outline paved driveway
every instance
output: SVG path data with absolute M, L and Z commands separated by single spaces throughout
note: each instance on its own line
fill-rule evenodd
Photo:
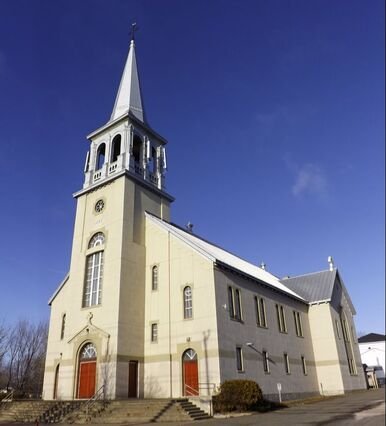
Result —
M 206 422 L 209 425 L 245 425 L 274 426 L 295 426 L 306 425 L 325 426 L 329 425 L 340 426 L 357 425 L 378 426 L 385 425 L 385 394 L 384 389 L 378 389 L 373 391 L 359 392 L 309 404 L 305 404 L 294 406 L 289 408 L 267 413 L 228 419 L 216 419 Z
M 340 396 L 317 402 L 299 405 L 277 411 L 224 419 L 213 419 L 206 421 L 184 423 L 183 425 L 208 426 L 232 425 L 249 426 L 255 425 L 262 426 L 300 426 L 304 425 L 325 426 L 353 426 L 351 425 L 381 426 L 385 425 L 385 389 L 379 389 L 373 390 L 357 392 L 343 396 Z M 176 426 L 176 423 L 167 423 L 168 426 Z M 162 425 L 167 426 L 163 422 Z

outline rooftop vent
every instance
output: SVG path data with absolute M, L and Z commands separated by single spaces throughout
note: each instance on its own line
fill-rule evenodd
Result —
M 188 232 L 193 233 L 193 227 L 194 225 L 189 221 L 186 225 L 186 230 L 187 228 Z
M 328 260 L 327 258 L 329 265 L 329 270 L 332 271 L 334 270 L 334 262 L 332 256 L 328 256 Z
M 266 265 L 263 261 L 260 265 L 260 267 L 261 269 L 266 270 Z

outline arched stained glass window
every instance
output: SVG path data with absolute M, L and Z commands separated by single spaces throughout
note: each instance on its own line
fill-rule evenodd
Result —
M 95 359 L 97 356 L 97 352 L 95 346 L 91 343 L 86 343 L 81 350 L 80 355 L 80 359 L 81 361 L 89 359 Z
M 104 244 L 105 238 L 103 233 L 99 232 L 95 234 L 94 234 L 92 238 L 90 240 L 88 247 L 89 249 L 97 246 L 100 245 Z
M 158 266 L 156 265 L 155 264 L 152 268 L 152 290 L 154 291 L 158 290 Z
M 186 286 L 183 291 L 184 311 L 184 318 L 187 319 L 192 318 L 192 291 L 190 286 Z
M 187 349 L 183 354 L 183 358 L 182 356 L 183 361 L 188 361 L 197 360 L 197 353 L 192 349 Z

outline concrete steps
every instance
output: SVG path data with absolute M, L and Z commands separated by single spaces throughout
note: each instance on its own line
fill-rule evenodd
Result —
M 57 403 L 54 401 L 29 400 L 27 401 L 14 401 L 1 404 L 0 415 L 0 423 L 10 422 L 14 421 L 21 422 L 35 422 L 40 416 L 54 405 Z
M 158 422 L 183 422 L 187 421 L 209 419 L 210 416 L 186 399 L 149 399 L 141 400 L 136 399 L 132 400 L 118 400 L 106 402 L 96 401 L 86 408 L 84 401 L 15 401 L 2 405 L 0 411 L 0 423 L 13 422 L 34 422 L 38 419 L 40 423 L 55 423 L 59 422 L 81 424 L 126 424 Z

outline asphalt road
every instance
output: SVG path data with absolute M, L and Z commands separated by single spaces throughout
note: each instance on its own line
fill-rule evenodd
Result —
M 271 412 L 248 415 L 226 418 L 215 418 L 210 420 L 179 423 L 175 422 L 171 423 L 159 423 L 163 426 L 187 426 L 191 425 L 200 426 L 224 426 L 231 425 L 250 426 L 254 425 L 263 426 L 302 426 L 306 425 L 321 426 L 385 426 L 385 389 L 378 389 L 376 390 L 363 391 L 327 399 L 312 403 L 302 404 Z M 9 423 L 8 426 L 15 426 L 17 423 Z M 154 426 L 154 423 L 149 423 L 148 426 Z M 3 422 L 0 426 L 7 426 Z M 71 426 L 62 424 L 60 426 Z M 27 426 L 24 422 L 23 426 Z
M 229 418 L 213 419 L 206 421 L 183 423 L 184 426 L 192 425 L 209 426 L 231 425 L 250 426 L 254 425 L 263 426 L 301 426 L 305 425 L 322 426 L 385 426 L 385 389 L 377 389 L 349 394 L 311 403 L 298 405 L 272 412 Z M 163 423 L 164 426 L 176 426 L 176 423 Z

